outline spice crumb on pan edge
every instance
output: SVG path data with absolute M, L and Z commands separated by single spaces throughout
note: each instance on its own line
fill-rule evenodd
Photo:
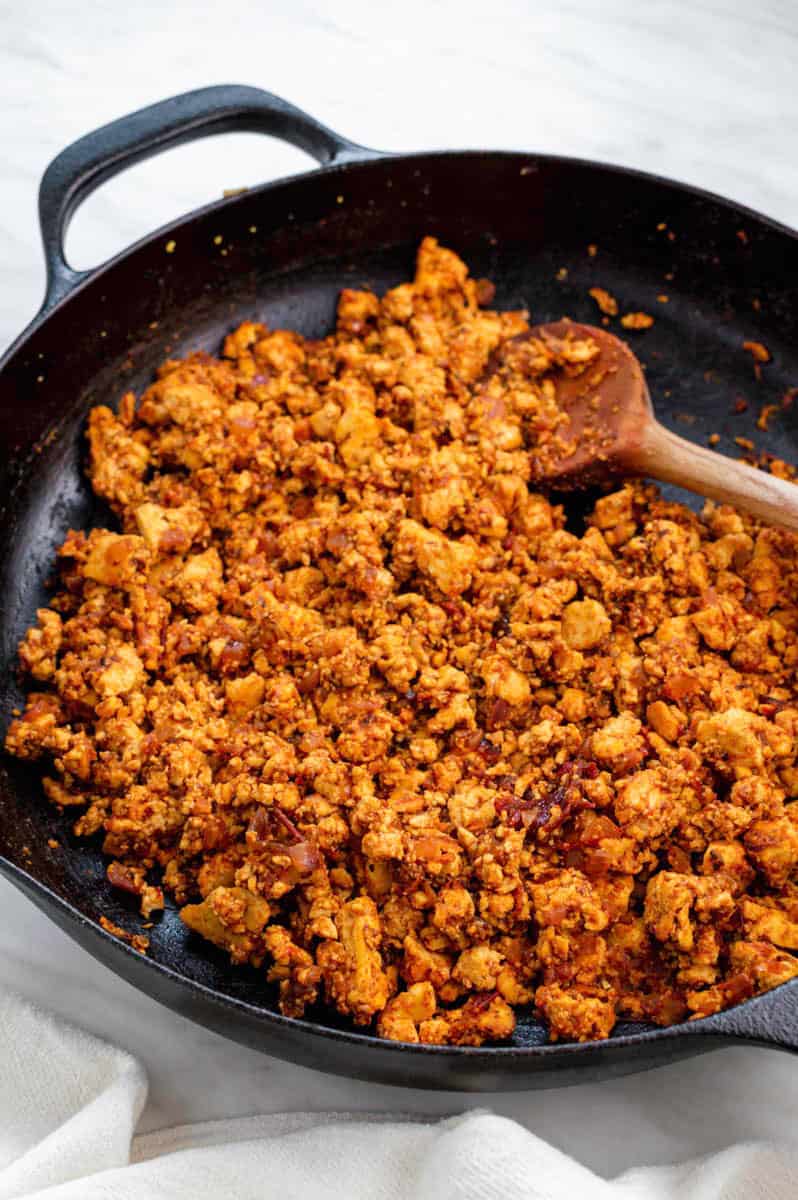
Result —
M 701 518 L 636 481 L 598 499 L 580 536 L 566 530 L 563 509 L 529 490 L 530 458 L 562 424 L 549 386 L 551 371 L 589 369 L 589 343 L 564 360 L 535 340 L 517 343 L 506 370 L 489 369 L 498 350 L 527 329 L 526 315 L 480 309 L 489 296 L 455 255 L 426 238 L 413 280 L 378 298 L 367 291 L 342 291 L 335 333 L 317 342 L 247 322 L 228 337 L 220 360 L 201 353 L 165 364 L 145 395 L 92 411 L 89 429 L 92 487 L 117 511 L 122 531 L 71 532 L 59 554 L 61 588 L 19 649 L 29 684 L 28 707 L 7 733 L 10 752 L 46 761 L 45 791 L 54 803 L 77 812 L 77 834 L 103 833 L 111 880 L 151 914 L 172 894 L 187 926 L 278 985 L 282 1011 L 295 1017 L 322 1000 L 389 1039 L 473 1045 L 511 1037 L 518 1009 L 540 1015 L 554 1040 L 607 1038 L 618 1019 L 668 1023 L 715 1012 L 798 974 L 798 850 L 795 675 L 798 652 L 796 538 L 727 508 L 708 505 Z
M 149 938 L 143 934 L 133 934 L 104 916 L 100 916 L 99 922 L 103 929 L 119 940 L 128 944 L 135 950 L 142 954 L 146 954 L 149 947 Z

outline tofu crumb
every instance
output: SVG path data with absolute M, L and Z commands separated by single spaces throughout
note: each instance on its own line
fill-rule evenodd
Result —
M 781 409 L 781 405 L 773 403 L 763 406 L 758 416 L 756 424 L 758 429 L 767 432 L 769 429 L 769 423 L 772 417 L 778 413 Z
M 769 350 L 763 343 L 754 341 L 743 341 L 743 349 L 749 352 L 757 363 L 763 364 L 771 361 L 771 355 Z
M 654 318 L 650 315 L 644 312 L 636 311 L 638 312 L 630 312 L 622 316 L 620 323 L 624 328 L 632 330 L 644 330 L 650 328 L 654 323 Z
M 601 312 L 609 316 L 615 316 L 618 312 L 618 304 L 615 298 L 606 290 L 600 287 L 594 287 L 589 290 L 589 294 L 594 300 L 598 306 Z
M 100 916 L 99 922 L 103 929 L 118 939 L 129 944 L 135 950 L 140 953 L 145 954 L 150 946 L 149 937 L 142 934 L 134 934 L 127 931 L 104 916 Z

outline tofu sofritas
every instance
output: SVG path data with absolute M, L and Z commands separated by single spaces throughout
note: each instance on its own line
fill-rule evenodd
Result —
M 13 755 L 47 759 L 46 793 L 58 806 L 76 806 L 78 834 L 104 833 L 110 883 L 137 895 L 148 917 L 173 893 L 188 927 L 279 983 L 281 1010 L 294 1016 L 319 999 L 390 1039 L 473 1045 L 510 1036 L 517 1006 L 534 1006 L 555 1039 L 604 1039 L 620 1017 L 667 1023 L 713 1012 L 798 975 L 798 825 L 796 753 L 798 632 L 796 537 L 711 505 L 700 518 L 635 482 L 598 501 L 581 536 L 565 530 L 563 511 L 529 490 L 530 456 L 561 422 L 548 373 L 589 368 L 591 343 L 571 346 L 568 360 L 523 337 L 527 314 L 488 311 L 492 288 L 470 280 L 461 260 L 428 238 L 421 247 L 415 279 L 380 298 L 364 290 L 341 293 L 336 331 L 320 342 L 246 323 L 228 338 L 219 361 L 201 353 L 166 364 L 140 400 L 125 394 L 117 414 L 100 406 L 90 416 L 91 482 L 118 514 L 122 531 L 71 532 L 59 553 L 61 589 L 22 643 L 19 658 L 33 689 L 6 739 Z

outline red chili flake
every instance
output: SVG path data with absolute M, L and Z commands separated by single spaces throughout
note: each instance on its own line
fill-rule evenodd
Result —
M 501 756 L 501 750 L 486 738 L 482 738 L 476 748 L 486 762 L 491 765 L 497 762 Z
M 309 516 L 313 510 L 313 498 L 305 496 L 299 496 L 294 502 L 292 509 L 292 516 L 298 519 L 303 519 Z
M 296 840 L 303 840 L 303 836 L 295 825 L 287 815 L 279 807 L 275 807 L 269 810 L 279 825 L 292 837 Z
M 249 823 L 248 832 L 253 834 L 256 840 L 261 841 L 267 841 L 270 835 L 270 824 L 267 812 L 264 808 L 259 806 L 255 811 Z
M 598 775 L 598 766 L 593 762 L 579 758 L 566 762 L 561 768 L 558 786 L 541 798 L 534 788 L 529 788 L 520 800 L 514 797 L 502 798 L 496 802 L 497 812 L 505 813 L 507 822 L 514 828 L 529 827 L 540 828 L 545 827 L 552 831 L 558 828 L 567 820 L 581 810 L 594 808 L 594 802 L 585 796 L 579 785 L 582 781 L 595 779 Z
M 310 873 L 320 865 L 321 858 L 317 847 L 302 834 L 293 822 L 281 809 L 275 807 L 268 809 L 260 806 L 255 810 L 248 827 L 248 832 L 253 835 L 261 850 L 278 856 L 287 855 L 296 870 L 301 874 Z M 286 833 L 289 840 L 285 840 Z
M 465 1003 L 459 1011 L 464 1015 L 475 1015 L 486 1011 L 499 994 L 496 990 L 474 993 Z
M 487 728 L 491 731 L 496 729 L 505 724 L 512 708 L 508 702 L 500 698 L 495 698 L 488 707 L 487 720 Z
M 748 407 L 748 401 L 742 397 L 736 397 L 733 408 L 734 413 L 741 414 L 747 411 Z
M 528 827 L 533 823 L 539 803 L 537 797 L 528 789 L 522 798 L 511 794 L 499 796 L 495 801 L 494 805 L 497 816 L 504 819 L 506 824 L 515 829 L 519 829 L 523 826 Z
M 107 877 L 110 883 L 113 887 L 132 895 L 138 896 L 141 892 L 141 885 L 132 878 L 127 869 L 121 864 L 117 862 L 112 862 L 107 869 Z

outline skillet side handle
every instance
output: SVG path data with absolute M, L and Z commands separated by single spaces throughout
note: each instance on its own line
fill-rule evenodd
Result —
M 798 979 L 794 979 L 744 1004 L 721 1012 L 709 1019 L 713 1033 L 728 1038 L 798 1053 Z M 693 1027 L 697 1034 L 704 1022 L 696 1022 Z
M 85 198 L 107 179 L 142 160 L 177 145 L 213 135 L 233 131 L 265 133 L 286 141 L 309 153 L 322 165 L 380 157 L 380 153 L 349 141 L 288 102 L 264 90 L 244 85 L 218 85 L 181 94 L 144 108 L 97 129 L 69 145 L 50 164 L 42 179 L 39 192 L 39 215 L 47 273 L 46 291 L 42 311 L 48 310 L 71 291 L 90 272 L 77 272 L 68 265 L 64 252 L 64 239 L 71 217 Z

